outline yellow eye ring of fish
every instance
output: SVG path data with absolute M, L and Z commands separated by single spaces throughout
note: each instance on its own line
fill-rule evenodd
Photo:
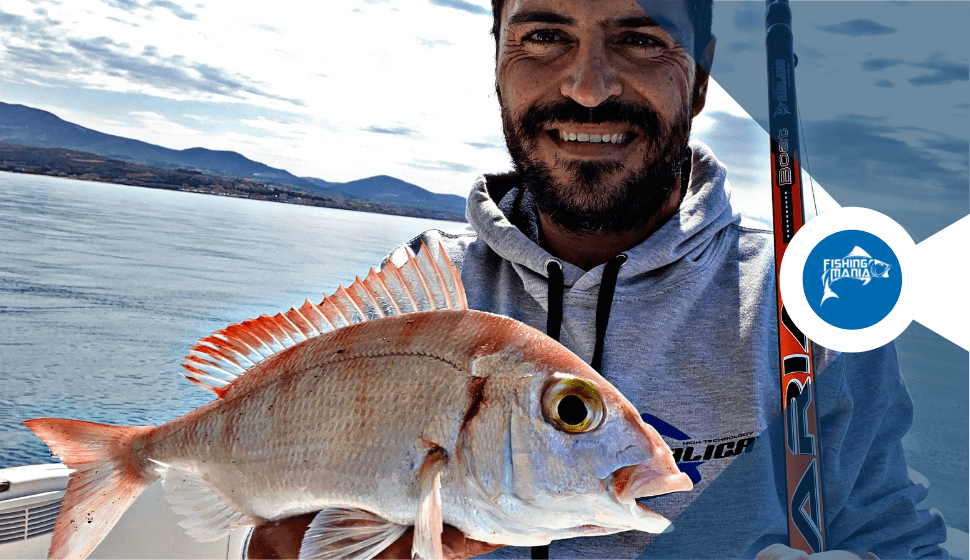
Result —
M 587 433 L 596 429 L 602 422 L 605 416 L 605 405 L 599 391 L 593 383 L 584 379 L 557 374 L 544 389 L 542 396 L 542 412 L 546 421 L 559 430 L 571 434 Z

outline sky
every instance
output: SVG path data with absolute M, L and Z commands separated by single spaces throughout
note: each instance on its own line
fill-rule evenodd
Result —
M 194 147 L 237 151 L 252 159 L 302 175 L 342 182 L 385 173 L 437 192 L 465 195 L 478 174 L 509 169 L 494 89 L 494 43 L 488 32 L 492 20 L 488 0 L 344 0 L 340 2 L 131 0 L 0 0 L 0 101 L 42 108 L 81 126 L 179 149 Z M 969 213 L 968 162 L 970 158 L 968 69 L 970 1 L 855 1 L 793 0 L 795 49 L 800 61 L 796 77 L 812 189 L 825 207 L 825 190 L 840 204 L 866 206 L 892 214 L 918 242 Z M 694 138 L 707 142 L 727 165 L 736 201 L 752 216 L 768 219 L 767 136 L 758 124 L 766 114 L 763 2 L 716 0 L 714 33 L 718 38 L 707 109 L 694 122 Z

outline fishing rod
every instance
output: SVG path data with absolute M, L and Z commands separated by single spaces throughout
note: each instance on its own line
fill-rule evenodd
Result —
M 766 42 L 769 100 L 769 124 L 774 234 L 779 323 L 778 327 L 783 420 L 784 424 L 790 547 L 810 554 L 826 550 L 821 490 L 819 448 L 811 343 L 792 321 L 782 302 L 779 278 L 781 263 L 788 244 L 805 221 L 804 202 L 799 161 L 799 130 L 793 68 L 798 61 L 793 52 L 792 14 L 788 0 L 766 0 Z

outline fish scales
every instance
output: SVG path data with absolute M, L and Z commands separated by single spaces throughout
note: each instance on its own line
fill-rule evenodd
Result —
M 147 454 L 157 461 L 200 474 L 211 463 L 220 464 L 220 471 L 208 471 L 213 488 L 234 496 L 236 507 L 258 518 L 267 519 L 319 510 L 338 502 L 363 507 L 399 522 L 412 515 L 418 498 L 416 474 L 429 450 L 439 446 L 453 455 L 461 426 L 473 402 L 469 390 L 476 380 L 471 361 L 500 347 L 506 352 L 522 352 L 509 345 L 518 324 L 499 316 L 464 311 L 460 312 L 433 312 L 433 316 L 410 315 L 345 327 L 329 336 L 314 338 L 260 363 L 218 400 L 160 428 L 148 439 Z M 385 502 L 387 496 L 401 497 L 397 502 Z M 396 465 L 410 465 L 403 473 Z M 259 498 L 271 494 L 272 500 Z
M 200 540 L 218 539 L 233 528 L 318 511 L 302 544 L 307 555 L 324 557 L 373 556 L 413 525 L 415 556 L 441 557 L 441 522 L 453 525 L 471 538 L 498 544 L 535 545 L 561 538 L 605 534 L 626 530 L 663 531 L 670 522 L 636 502 L 635 498 L 691 489 L 690 479 L 677 470 L 668 446 L 619 392 L 581 360 L 548 336 L 512 319 L 467 309 L 457 273 L 442 251 L 432 258 L 426 248 L 399 267 L 373 273 L 333 298 L 273 317 L 265 316 L 223 329 L 201 340 L 184 363 L 189 379 L 220 398 L 159 427 L 110 426 L 73 420 L 43 418 L 24 422 L 74 469 L 52 539 L 50 558 L 87 557 L 145 487 L 161 476 L 167 497 L 188 533 Z M 349 299 L 365 297 L 395 304 L 363 310 Z M 333 329 L 355 314 L 362 322 Z M 386 315 L 382 309 L 409 310 L 408 314 Z M 363 551 L 354 549 L 362 538 L 368 539 Z

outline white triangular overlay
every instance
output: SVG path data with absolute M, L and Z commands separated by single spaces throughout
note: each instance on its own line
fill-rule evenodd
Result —
M 914 319 L 966 350 L 970 350 L 970 275 L 968 243 L 970 245 L 970 216 L 966 216 L 959 221 L 918 244 L 915 251 L 911 269 L 905 272 L 913 279 L 912 290 Z

